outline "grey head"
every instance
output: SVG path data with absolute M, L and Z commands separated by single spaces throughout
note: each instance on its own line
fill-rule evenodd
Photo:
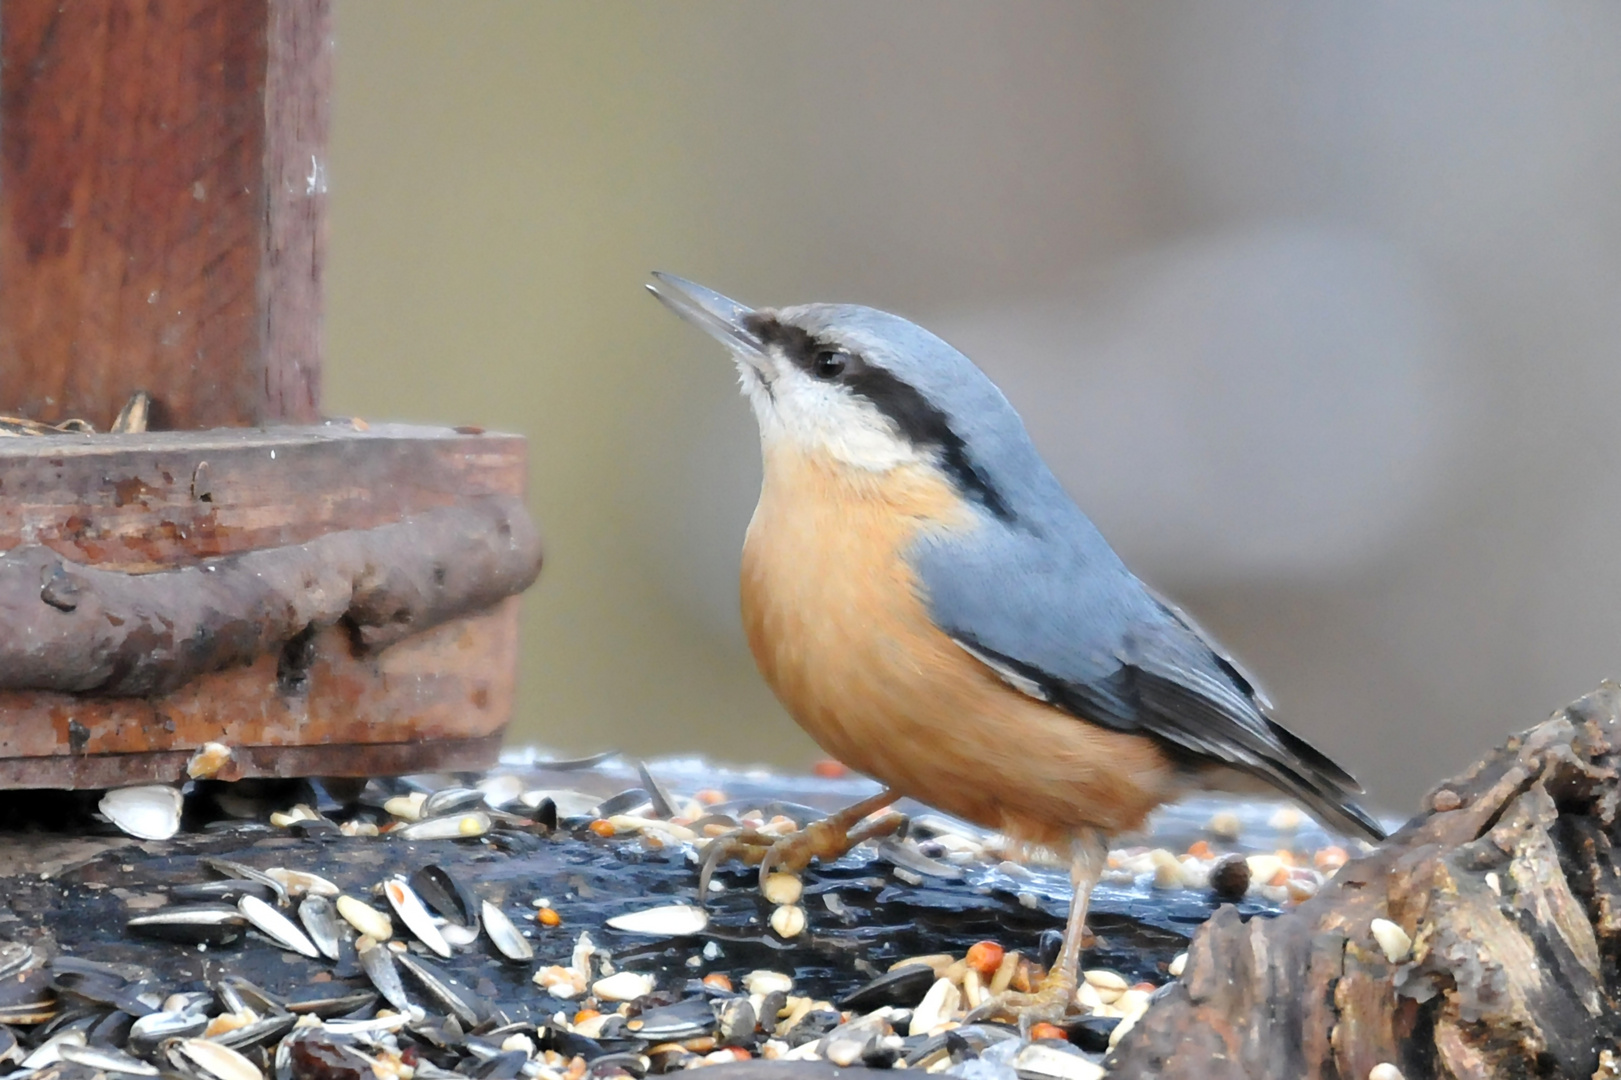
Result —
M 755 310 L 681 278 L 658 273 L 649 289 L 678 315 L 721 340 L 732 351 L 766 445 L 788 439 L 873 471 L 923 461 L 942 469 L 980 514 L 980 528 L 925 533 L 908 554 L 935 625 L 1015 689 L 1086 721 L 1154 738 L 1194 776 L 1214 765 L 1259 777 L 1306 804 L 1321 818 L 1351 833 L 1381 839 L 1384 831 L 1350 797 L 1362 789 L 1342 768 L 1267 716 L 1268 704 L 1252 680 L 1188 619 L 1131 574 L 1042 462 L 1011 403 L 966 356 L 923 328 L 893 314 L 855 305 L 819 304 Z
M 752 309 L 704 287 L 657 272 L 650 290 L 677 314 L 716 337 L 731 350 L 765 442 L 794 441 L 830 454 L 853 466 L 879 470 L 914 461 L 927 461 L 942 469 L 971 503 L 1001 521 L 1039 528 L 1062 520 L 1072 528 L 1091 529 L 1037 453 L 1016 411 L 990 379 L 965 355 L 929 331 L 899 316 L 868 307 L 845 304 L 809 304 L 776 309 Z

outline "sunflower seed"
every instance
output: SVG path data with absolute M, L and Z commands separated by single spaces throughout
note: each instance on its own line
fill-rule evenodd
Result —
M 300 903 L 298 909 L 299 919 L 311 940 L 321 954 L 331 960 L 338 960 L 340 956 L 338 923 L 334 903 L 324 895 L 308 894 Z
M 362 936 L 357 942 L 356 948 L 361 967 L 377 990 L 390 1005 L 402 1012 L 410 1012 L 413 1007 L 404 990 L 392 953 L 387 946 L 367 936 Z
M 476 1027 L 483 1019 L 470 1001 L 459 991 L 445 974 L 426 962 L 414 958 L 407 952 L 401 952 L 395 958 L 397 964 L 413 977 L 423 990 L 467 1028 Z
M 320 958 L 320 952 L 305 934 L 285 916 L 255 896 L 243 896 L 237 906 L 254 926 L 284 948 L 294 951 L 313 959 Z
M 175 1052 L 204 1073 L 219 1080 L 264 1080 L 262 1072 L 247 1058 L 237 1051 L 215 1042 L 199 1038 L 181 1039 L 175 1046 Z
M 484 804 L 484 792 L 476 788 L 450 787 L 435 792 L 427 797 L 422 806 L 420 816 L 425 819 L 450 814 Z
M 247 925 L 247 920 L 239 908 L 222 905 L 180 905 L 133 917 L 126 921 L 126 928 L 132 932 L 164 940 L 195 944 L 223 945 L 240 937 Z
M 488 901 L 482 901 L 482 920 L 485 931 L 499 952 L 508 959 L 517 962 L 527 962 L 533 958 L 534 952 L 532 945 L 521 934 L 509 918 L 495 905 Z
M 282 885 L 288 898 L 297 898 L 312 894 L 334 899 L 341 891 L 334 882 L 313 873 L 273 866 L 265 871 L 266 876 Z
M 464 839 L 481 836 L 488 832 L 491 826 L 491 817 L 482 810 L 469 813 L 457 814 L 434 818 L 425 818 L 395 830 L 389 835 L 408 840 Z
M 625 913 L 608 919 L 606 925 L 614 929 L 627 932 L 667 937 L 689 936 L 700 933 L 707 927 L 709 918 L 707 911 L 700 907 L 684 904 L 674 904 Z
M 224 877 L 255 882 L 272 890 L 279 904 L 287 899 L 286 889 L 282 884 L 256 868 L 241 863 L 214 857 L 202 857 L 198 861 Z
M 176 788 L 165 785 L 148 785 L 107 791 L 97 806 L 103 816 L 128 835 L 147 840 L 164 840 L 173 837 L 179 829 L 183 802 L 182 793 Z
M 403 878 L 396 876 L 384 882 L 385 894 L 393 910 L 416 937 L 442 958 L 448 958 L 451 954 L 451 948 L 438 929 L 424 904 Z

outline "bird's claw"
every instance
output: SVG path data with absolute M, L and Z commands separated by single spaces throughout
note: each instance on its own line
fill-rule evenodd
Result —
M 1077 982 L 1057 971 L 1049 974 L 1033 992 L 1005 991 L 995 995 L 970 1012 L 963 1023 L 969 1024 L 989 1020 L 1011 1020 L 1018 1024 L 1021 1034 L 1027 1037 L 1034 1024 L 1044 1022 L 1058 1024 L 1070 1016 L 1072 1009 L 1079 1011 L 1076 999 Z
M 801 873 L 814 858 L 825 863 L 841 857 L 860 843 L 895 832 L 906 823 L 905 815 L 892 812 L 873 820 L 849 819 L 842 813 L 810 823 L 797 831 L 781 838 L 744 827 L 714 838 L 706 845 L 700 865 L 697 894 L 699 903 L 704 903 L 714 870 L 721 862 L 731 859 L 759 866 L 759 880 L 763 887 L 768 876 L 775 872 Z

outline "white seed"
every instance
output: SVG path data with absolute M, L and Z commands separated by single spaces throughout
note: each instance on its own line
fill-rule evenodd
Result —
M 540 968 L 531 980 L 554 997 L 565 1000 L 571 999 L 583 993 L 586 985 L 585 976 L 568 968 L 556 965 Z
M 1083 979 L 1076 990 L 1076 1002 L 1085 1011 L 1096 1014 L 1101 1012 L 1107 1006 L 1096 987 Z
M 701 933 L 708 926 L 708 914 L 703 908 L 685 904 L 674 904 L 625 913 L 608 919 L 606 924 L 612 928 L 627 932 L 670 937 L 687 936 Z
M 777 906 L 798 904 L 803 892 L 803 884 L 799 877 L 793 874 L 780 872 L 768 875 L 762 887 L 762 892 L 767 900 Z
M 1391 921 L 1381 918 L 1374 918 L 1370 924 L 1370 931 L 1390 963 L 1399 963 L 1408 958 L 1411 952 L 1412 939 L 1403 928 Z
M 206 1039 L 188 1038 L 180 1042 L 179 1051 L 202 1071 L 220 1080 L 263 1080 L 263 1074 L 249 1059 L 232 1049 Z
M 1236 840 L 1240 835 L 1243 828 L 1237 815 L 1229 811 L 1222 811 L 1214 814 L 1206 825 L 1206 830 L 1215 837 L 1225 840 Z
M 1106 969 L 1091 969 L 1084 972 L 1084 978 L 1086 982 L 1106 994 L 1110 991 L 1117 996 L 1128 988 L 1130 984 L 1119 973 Z M 1110 999 L 1106 996 L 1105 1001 Z
M 1018 1076 L 1041 1077 L 1053 1080 L 1100 1080 L 1105 1074 L 1101 1066 L 1079 1055 L 1032 1042 L 1020 1049 L 1011 1062 L 1013 1072 Z M 950 1059 L 948 1055 L 945 1059 L 949 1067 Z
M 1183 884 L 1182 867 L 1175 855 L 1166 849 L 1160 848 L 1149 853 L 1154 872 L 1153 884 L 1155 888 L 1166 890 L 1180 889 Z
M 742 980 L 745 989 L 749 994 L 763 997 L 779 990 L 786 993 L 794 987 L 792 977 L 782 973 L 766 970 L 755 970 L 745 975 Z
M 255 896 L 245 895 L 239 899 L 238 908 L 254 926 L 284 948 L 294 951 L 313 959 L 318 959 L 321 953 L 302 930 L 264 901 Z
M 231 748 L 219 742 L 208 742 L 197 748 L 187 763 L 187 773 L 190 778 L 195 780 L 212 779 L 230 761 L 232 754 Z
M 1179 872 L 1183 889 L 1202 890 L 1209 888 L 1211 863 L 1192 856 L 1182 856 L 1179 861 Z
M 1501 896 L 1502 894 L 1500 876 L 1495 872 L 1487 872 L 1484 876 L 1485 883 L 1496 895 Z
M 1368 1080 L 1404 1080 L 1404 1076 L 1398 1067 L 1388 1061 L 1376 1065 L 1369 1071 Z
M 270 816 L 270 823 L 279 828 L 286 828 L 300 821 L 316 820 L 319 816 L 312 808 L 304 804 L 297 804 L 291 810 L 273 812 Z
M 1299 828 L 1304 817 L 1296 807 L 1284 805 L 1278 808 L 1269 818 L 1268 826 L 1276 830 L 1286 832 L 1293 832 Z
M 370 937 L 379 942 L 385 941 L 392 937 L 393 929 L 392 921 L 386 914 L 351 896 L 340 894 L 335 903 L 338 914 L 360 934 Z
M 1138 1013 L 1133 1015 L 1123 1016 L 1111 1033 L 1109 1038 L 1108 1047 L 1111 1052 L 1122 1038 L 1135 1024 L 1143 1013 Z
M 1129 989 L 1122 993 L 1115 1003 L 1115 1006 L 1125 1018 L 1135 1018 L 1146 1012 L 1150 1001 L 1150 994 L 1146 991 L 1139 989 Z
M 769 920 L 771 929 L 784 939 L 796 937 L 806 929 L 807 917 L 804 908 L 798 905 L 784 905 L 774 909 Z
M 99 811 L 124 833 L 140 839 L 161 840 L 173 837 L 179 829 L 183 800 L 181 792 L 176 788 L 163 785 L 147 785 L 111 790 L 104 795 L 98 805 Z
M 942 1024 L 955 1019 L 961 1005 L 961 993 L 953 982 L 946 978 L 940 978 L 932 986 L 918 1006 L 914 1007 L 908 1031 L 910 1035 L 928 1035 Z
M 501 1048 L 503 1052 L 509 1052 L 515 1050 L 522 1050 L 526 1056 L 533 1057 L 535 1050 L 535 1043 L 527 1034 L 516 1033 L 508 1036 L 502 1043 Z
M 1284 863 L 1277 855 L 1251 855 L 1246 859 L 1250 872 L 1250 888 L 1254 889 L 1269 886 L 1280 870 L 1284 869 Z
M 383 808 L 389 814 L 400 819 L 413 822 L 420 819 L 423 805 L 426 801 L 427 795 L 422 792 L 414 792 L 407 795 L 393 797 L 385 801 Z
M 1174 957 L 1170 963 L 1168 969 L 1169 975 L 1173 978 L 1180 978 L 1185 970 L 1188 957 L 1188 953 L 1184 952 Z
M 323 877 L 312 873 L 279 867 L 273 867 L 265 870 L 266 875 L 282 884 L 289 896 L 295 898 L 307 895 L 325 896 L 330 898 L 338 896 L 340 891 L 335 883 Z
M 969 1011 L 978 1008 L 984 999 L 984 994 L 982 982 L 979 972 L 971 967 L 964 972 L 962 979 L 962 989 L 965 1005 Z
M 592 986 L 592 993 L 601 1000 L 621 1002 L 634 1000 L 652 992 L 655 982 L 654 977 L 648 974 L 626 971 L 622 971 L 598 980 Z

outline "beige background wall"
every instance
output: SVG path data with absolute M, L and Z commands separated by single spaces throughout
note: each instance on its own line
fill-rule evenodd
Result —
M 759 477 L 752 425 L 723 355 L 640 293 L 646 270 L 667 268 L 759 305 L 837 298 L 891 307 L 945 333 L 1001 381 L 1062 477 L 1138 571 L 1176 596 L 1262 675 L 1287 721 L 1347 763 L 1387 805 L 1404 810 L 1432 780 L 1621 668 L 1621 347 L 1621 6 L 1570 4 L 651 3 L 338 0 L 327 399 L 330 412 L 519 429 L 532 439 L 531 504 L 549 539 L 549 567 L 528 601 L 522 702 L 515 737 L 571 750 L 703 751 L 732 761 L 806 762 L 814 753 L 754 676 L 735 613 L 737 551 Z

